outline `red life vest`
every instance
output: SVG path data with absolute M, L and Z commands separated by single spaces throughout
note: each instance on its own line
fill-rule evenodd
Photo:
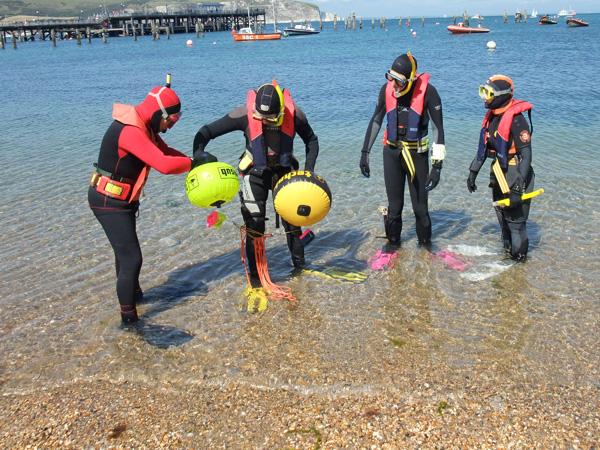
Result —
M 122 104 L 114 104 L 112 118 L 123 124 L 133 126 L 142 130 L 146 136 L 154 142 L 154 138 L 138 114 L 134 106 Z M 121 195 L 125 195 L 125 198 L 113 197 L 122 200 L 127 200 L 127 194 L 129 194 L 129 203 L 131 203 L 138 200 L 149 175 L 150 167 L 151 166 L 145 165 L 135 181 L 131 186 L 130 193 L 129 189 L 125 189 Z
M 396 142 L 399 140 L 398 135 L 398 129 L 399 125 L 407 128 L 407 132 L 402 139 L 406 141 L 418 141 L 427 136 L 427 129 L 420 130 L 419 126 L 423 112 L 426 92 L 430 77 L 426 72 L 417 76 L 413 90 L 410 105 L 407 124 L 399 124 L 398 121 L 397 107 L 398 99 L 394 94 L 394 81 L 388 81 L 385 92 L 386 104 L 387 127 L 384 133 L 384 146 L 391 142 Z
M 264 139 L 262 120 L 255 118 L 253 114 L 256 96 L 256 91 L 250 90 L 247 95 L 247 100 L 246 105 L 249 131 L 250 149 L 253 159 L 253 166 L 257 168 L 265 168 L 267 165 L 267 150 Z M 284 88 L 283 92 L 284 102 L 284 115 L 280 130 L 279 164 L 284 167 L 292 167 L 293 143 L 295 135 L 295 105 L 288 90 Z
M 479 161 L 485 159 L 487 152 L 487 145 L 489 141 L 496 152 L 496 156 L 503 170 L 507 168 L 509 159 L 517 153 L 514 144 L 508 149 L 508 145 L 510 138 L 510 132 L 512 123 L 515 116 L 524 112 L 532 110 L 533 105 L 527 101 L 513 99 L 510 104 L 501 114 L 501 118 L 497 130 L 492 137 L 490 136 L 488 128 L 493 116 L 498 115 L 491 110 L 487 112 L 483 120 L 480 135 L 477 157 Z

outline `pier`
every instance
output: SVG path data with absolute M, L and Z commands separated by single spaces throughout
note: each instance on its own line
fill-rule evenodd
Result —
M 229 10 L 205 12 L 189 11 L 174 13 L 146 13 L 142 12 L 123 15 L 110 16 L 100 20 L 65 20 L 31 21 L 19 23 L 0 25 L 0 42 L 5 43 L 9 38 L 15 41 L 30 41 L 51 39 L 54 43 L 57 39 L 86 38 L 89 42 L 93 36 L 103 38 L 121 36 L 142 36 L 146 34 L 154 36 L 161 33 L 169 35 L 179 33 L 225 31 L 249 26 L 260 27 L 266 24 L 265 8 L 259 8 Z

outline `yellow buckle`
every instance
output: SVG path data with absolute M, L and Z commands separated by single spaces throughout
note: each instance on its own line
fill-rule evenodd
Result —
M 105 186 L 104 190 L 114 195 L 119 196 L 122 194 L 123 190 L 122 186 L 118 186 L 109 182 Z

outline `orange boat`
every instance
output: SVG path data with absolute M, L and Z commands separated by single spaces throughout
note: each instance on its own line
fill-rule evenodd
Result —
M 566 19 L 566 24 L 570 27 L 585 27 L 589 26 L 589 24 L 581 19 L 575 17 L 571 17 Z
M 254 33 L 251 28 L 243 28 L 238 31 L 232 31 L 232 35 L 235 41 L 246 41 L 269 40 L 277 40 L 281 39 L 281 33 Z
M 462 22 L 457 23 L 459 24 L 453 25 L 449 25 L 447 28 L 450 33 L 455 34 L 463 34 L 482 33 L 486 33 L 490 32 L 490 29 L 479 26 L 477 27 L 471 27 L 466 25 Z

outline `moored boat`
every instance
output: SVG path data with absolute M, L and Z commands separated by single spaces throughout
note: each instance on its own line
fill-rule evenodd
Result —
M 247 41 L 270 40 L 277 40 L 281 39 L 281 33 L 257 33 L 253 32 L 251 28 L 242 28 L 238 31 L 232 31 L 232 35 L 235 41 Z
M 566 23 L 569 27 L 586 27 L 590 24 L 586 22 L 581 19 L 574 17 L 571 17 L 567 18 Z
M 304 35 L 319 34 L 320 32 L 321 31 L 315 29 L 312 27 L 308 25 L 295 25 L 294 27 L 286 28 L 285 27 L 284 32 L 288 34 L 289 36 L 300 35 Z
M 538 22 L 541 25 L 554 25 L 558 23 L 557 20 L 554 19 L 547 15 L 543 15 Z
M 490 29 L 479 26 L 475 27 L 466 26 L 463 22 L 459 22 L 458 24 L 454 25 L 449 25 L 447 28 L 450 33 L 455 34 L 463 34 L 482 33 L 486 33 L 490 32 Z

